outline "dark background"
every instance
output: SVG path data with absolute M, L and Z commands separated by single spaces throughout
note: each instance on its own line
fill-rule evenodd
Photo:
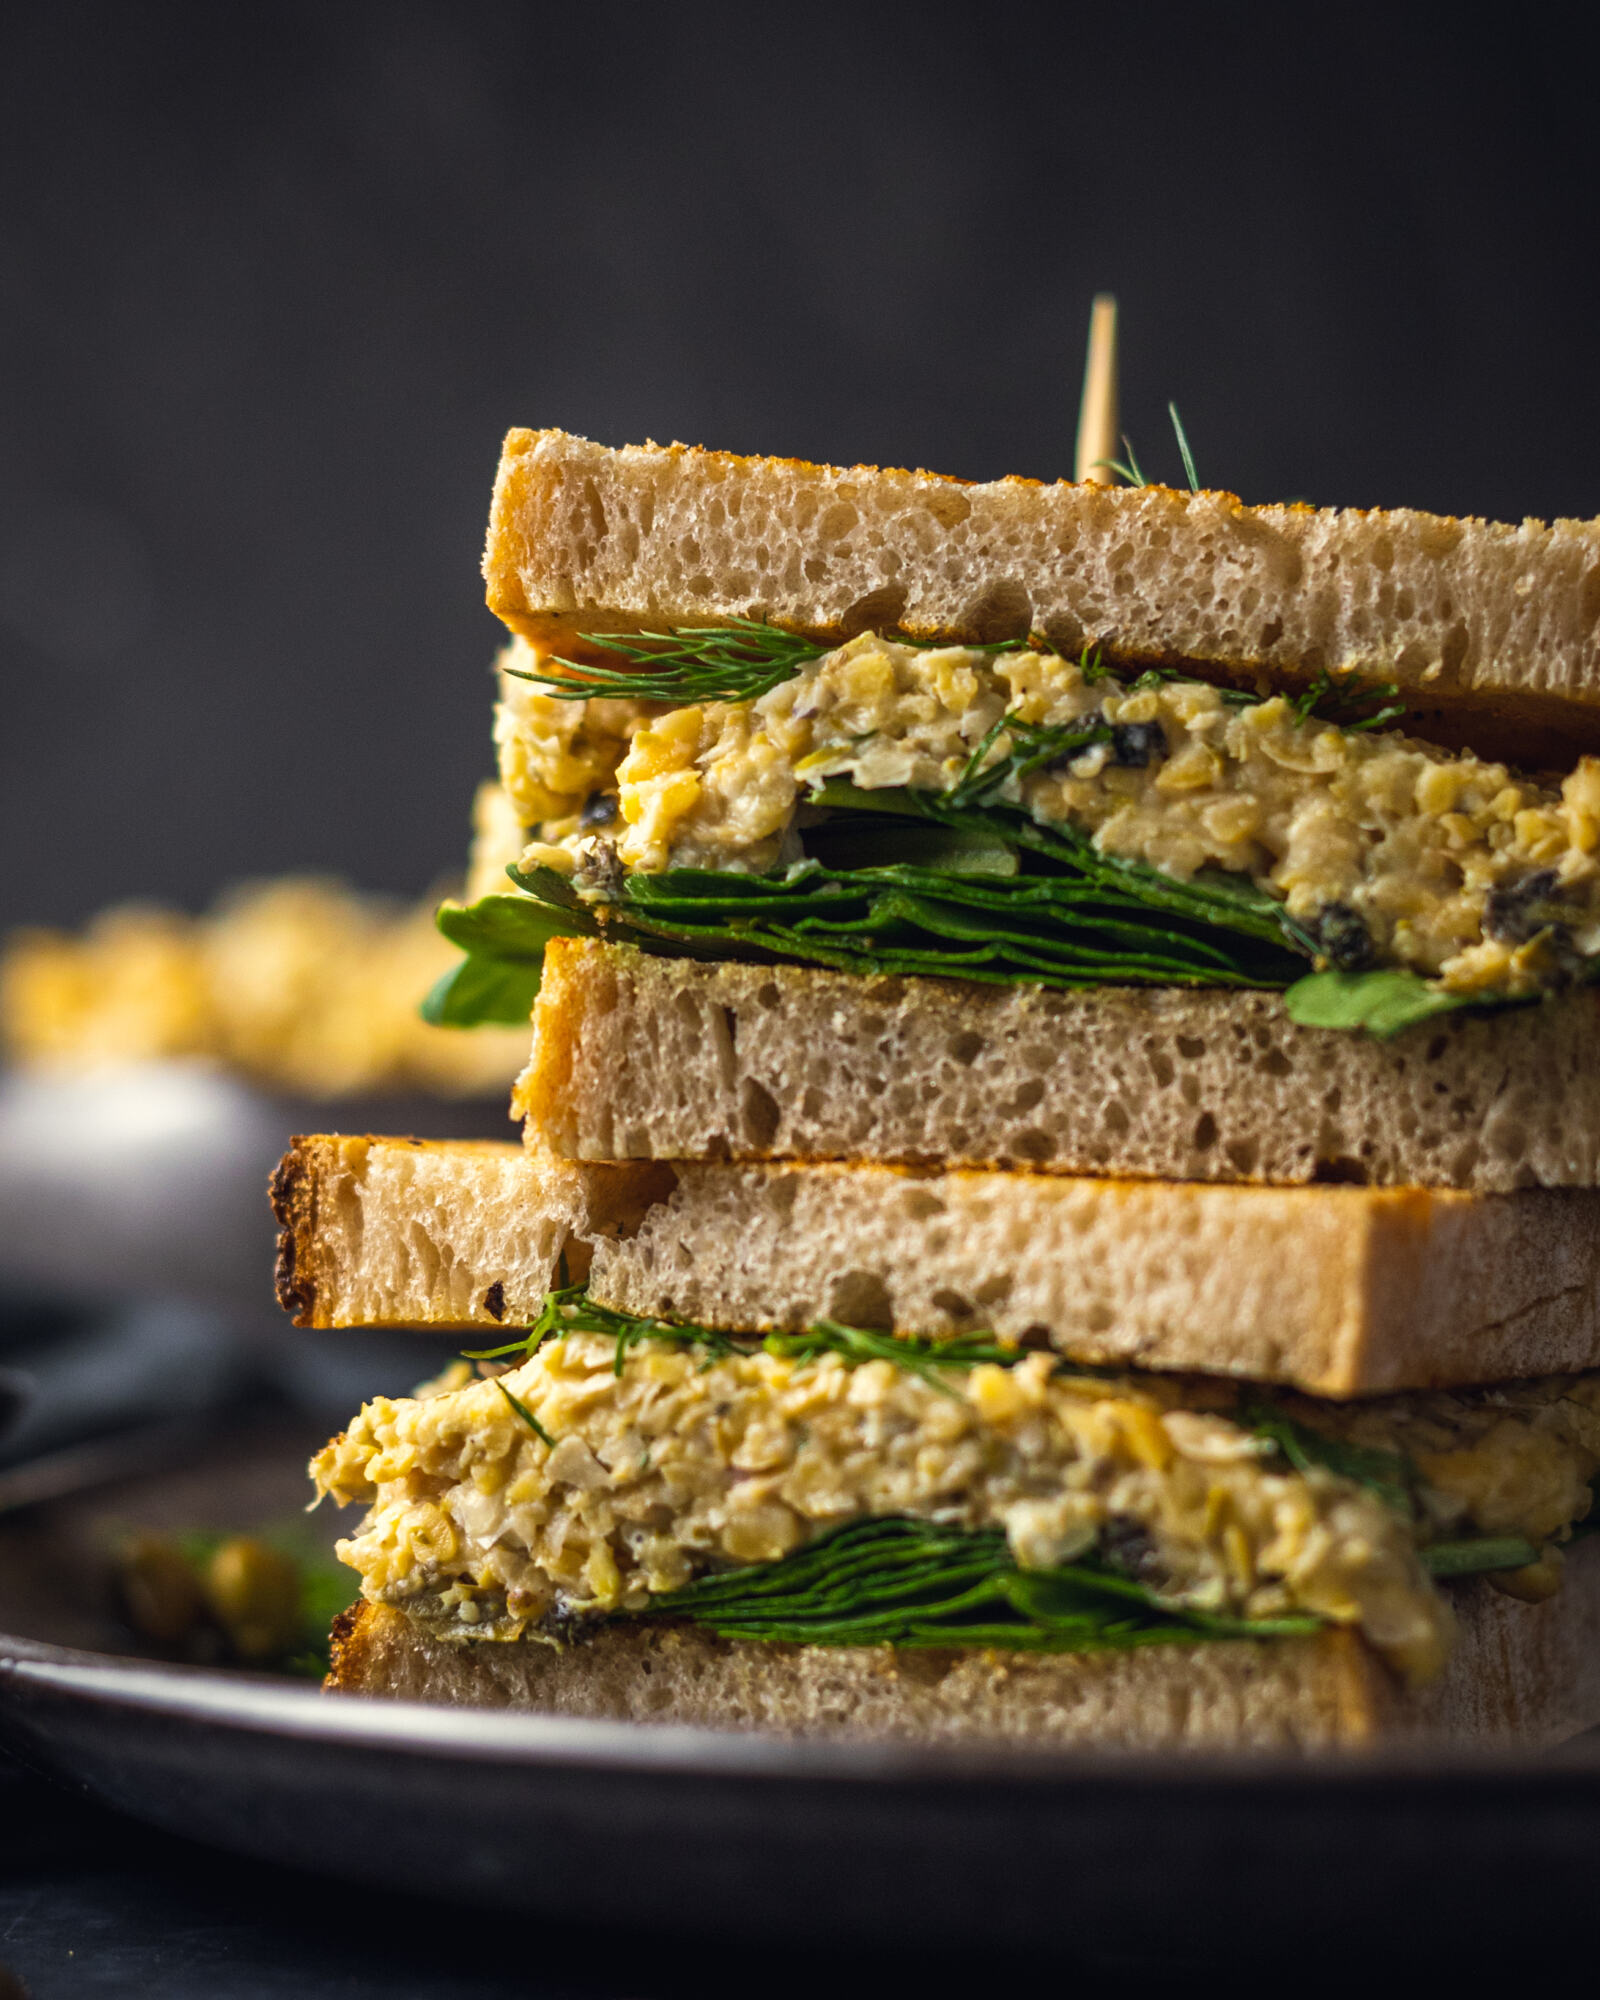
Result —
M 1486 28 L 1457 8 L 1243 12 L 1171 7 L 761 8 L 475 4 L 12 6 L 0 40 L 0 920 L 76 920 L 106 900 L 151 893 L 197 906 L 230 877 L 318 865 L 412 893 L 462 857 L 469 790 L 488 765 L 490 621 L 475 571 L 499 438 L 512 423 L 840 460 L 922 464 L 970 476 L 1068 472 L 1089 298 L 1107 286 L 1122 300 L 1124 418 L 1152 474 L 1178 474 L 1163 404 L 1178 399 L 1205 479 L 1244 494 L 1518 516 L 1600 513 L 1592 71 L 1575 12 L 1502 10 Z

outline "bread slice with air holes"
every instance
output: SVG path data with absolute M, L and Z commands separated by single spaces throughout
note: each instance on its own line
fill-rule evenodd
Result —
M 1010 479 L 974 484 L 922 472 L 834 467 L 652 444 L 612 450 L 559 431 L 512 430 L 504 442 L 483 562 L 490 608 L 533 642 L 579 656 L 583 631 L 663 628 L 754 616 L 829 641 L 869 628 L 958 641 L 1020 639 L 1035 631 L 1069 653 L 1095 641 L 1114 664 L 1179 664 L 1245 684 L 1259 674 L 1290 690 L 1325 670 L 1399 683 L 1413 732 L 1451 742 L 1491 738 L 1495 754 L 1530 767 L 1570 765 L 1578 752 L 1600 750 L 1600 522 L 1564 520 L 1505 525 L 1419 513 L 1244 505 L 1231 494 Z
M 1451 1589 L 1459 1623 L 1456 1646 L 1441 1679 L 1421 1689 L 1405 1689 L 1356 1633 L 1342 1629 L 1307 1638 L 1217 1641 L 1088 1655 L 810 1647 L 734 1641 L 683 1623 L 612 1623 L 565 1649 L 532 1641 L 466 1644 L 438 1639 L 396 1608 L 363 1602 L 337 1622 L 328 1687 L 334 1692 L 572 1716 L 820 1736 L 1135 1750 L 1328 1750 L 1440 1741 L 1475 1746 L 1552 1744 L 1600 1722 L 1600 1536 L 1575 1545 L 1560 1593 L 1540 1605 L 1517 1601 L 1475 1578 Z
M 298 1141 L 276 1176 L 281 1301 L 301 1325 L 520 1326 L 535 1319 L 562 1257 L 601 1302 L 635 1314 L 672 1316 L 730 1330 L 803 1329 L 819 1318 L 934 1337 L 978 1330 L 1047 1342 L 1075 1359 L 1293 1384 L 1320 1396 L 1345 1397 L 1590 1369 L 1600 1364 L 1600 1195 L 1538 1191 L 1502 1196 L 1336 1187 L 1272 1189 L 987 1172 L 920 1175 L 884 1166 L 663 1164 L 586 1181 L 518 1146 L 316 1136 Z
M 808 1159 L 1009 1168 L 1206 1181 L 1347 1182 L 1499 1192 L 1532 1186 L 1593 1187 L 1600 1181 L 1600 1066 L 1594 1062 L 1600 992 L 1585 988 L 1534 1010 L 1451 1016 L 1394 1042 L 1294 1025 L 1275 994 L 1115 988 L 1065 993 L 922 978 L 876 979 L 812 968 L 662 958 L 598 941 L 557 937 L 546 946 L 530 1061 L 512 1099 L 531 1145 L 571 1160 Z
M 323 1135 L 296 1137 L 271 1178 L 269 1196 L 280 1227 L 276 1275 L 278 1302 L 303 1327 L 501 1322 L 558 1283 L 587 1278 L 594 1245 L 621 1229 L 636 1228 L 650 1204 L 670 1193 L 675 1177 L 665 1167 L 578 1167 L 497 1142 L 424 1142 L 407 1138 Z

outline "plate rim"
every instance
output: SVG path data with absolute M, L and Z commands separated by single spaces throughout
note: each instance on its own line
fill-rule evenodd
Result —
M 52 1699 L 258 1735 L 286 1735 L 354 1750 L 537 1768 L 561 1767 L 632 1774 L 862 1785 L 985 1782 L 1028 1786 L 1215 1787 L 1279 1794 L 1287 1784 L 1328 1790 L 1432 1784 L 1589 1786 L 1600 1773 L 1600 1741 L 1569 1743 L 1541 1753 L 1504 1749 L 1401 1747 L 1312 1753 L 1157 1752 L 989 1742 L 974 1744 L 799 1737 L 758 1730 L 718 1730 L 688 1724 L 546 1715 L 341 1694 L 240 1669 L 218 1669 L 100 1652 L 0 1633 L 0 1718 L 14 1709 L 26 1729 L 28 1709 Z

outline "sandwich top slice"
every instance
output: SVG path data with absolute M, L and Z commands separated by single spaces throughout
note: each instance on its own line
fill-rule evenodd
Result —
M 1527 757 L 1545 726 L 1568 748 L 1600 750 L 1600 531 L 1592 520 L 1504 525 L 1414 512 L 1317 509 L 1298 504 L 1245 507 L 1232 494 L 1009 479 L 977 484 L 922 472 L 833 467 L 652 444 L 613 450 L 555 430 L 513 429 L 504 441 L 483 562 L 490 608 L 541 649 L 571 653 L 591 629 L 711 625 L 741 613 L 834 644 L 868 628 L 985 644 L 1043 633 L 1068 655 L 1094 640 L 1131 666 L 1198 664 L 1217 676 L 1264 674 L 1299 693 L 1322 672 L 1396 682 L 1434 734 L 1451 719 L 1487 717 Z
M 1600 762 L 1588 755 L 1598 714 L 1594 630 L 1600 544 L 1590 529 L 1506 530 L 1408 517 L 1242 509 L 1225 496 L 946 482 L 653 448 L 611 454 L 555 434 L 512 433 L 501 468 L 487 558 L 491 600 L 522 633 L 502 661 L 501 782 L 529 840 L 512 875 L 523 894 L 448 913 L 443 927 L 503 980 L 473 970 L 435 996 L 440 1019 L 525 1008 L 550 934 L 599 935 L 658 952 L 1062 988 L 1128 985 L 1280 990 L 1297 1021 L 1385 1034 L 1463 1007 L 1516 1005 L 1588 979 L 1600 953 Z M 838 602 L 841 545 L 854 539 L 900 580 Z

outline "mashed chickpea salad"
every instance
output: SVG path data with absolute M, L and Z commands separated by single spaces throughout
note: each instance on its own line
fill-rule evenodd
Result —
M 1527 1600 L 1559 1589 L 1565 1544 L 1582 1531 L 1600 1458 L 1600 1379 L 1580 1375 L 1342 1405 L 1223 1379 L 1095 1370 L 981 1334 L 938 1344 L 823 1322 L 804 1334 L 740 1337 L 604 1309 L 575 1285 L 553 1294 L 525 1338 L 463 1362 L 409 1400 L 374 1399 L 311 1465 L 319 1493 L 368 1511 L 339 1551 L 369 1600 L 403 1609 L 441 1639 L 565 1643 L 614 1618 L 673 1617 L 745 1640 L 1078 1652 L 1353 1627 L 1410 1683 L 1430 1681 L 1448 1659 L 1455 1623 L 1444 1581 L 1476 1574 Z
M 1589 980 L 1600 961 L 1600 758 L 1544 778 L 1411 737 L 1391 690 L 1320 679 L 1299 695 L 1245 693 L 1161 669 L 1119 678 L 1092 649 L 1072 660 L 1042 644 L 927 645 L 866 633 L 831 648 L 751 623 L 608 642 L 624 665 L 576 667 L 517 640 L 503 657 L 496 730 L 506 822 L 519 830 L 507 891 L 441 912 L 441 927 L 468 955 L 430 995 L 429 1016 L 444 1022 L 526 1019 L 549 935 L 602 935 L 656 952 L 808 963 L 867 974 L 936 974 L 986 982 L 1277 988 L 1299 1022 L 1387 1034 L 1451 1009 L 1528 1003 Z

